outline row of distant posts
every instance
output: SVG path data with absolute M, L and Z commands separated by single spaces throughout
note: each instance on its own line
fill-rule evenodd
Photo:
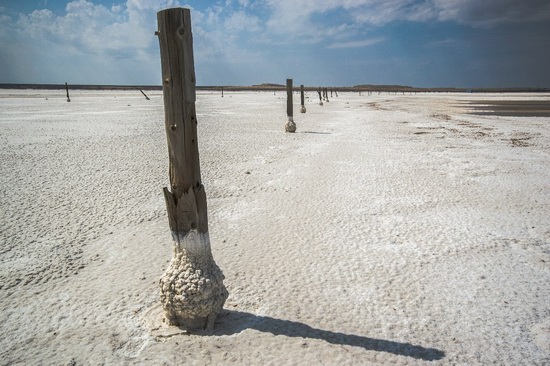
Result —
M 285 125 L 285 131 L 292 133 L 296 131 L 296 125 L 293 119 L 293 79 L 286 79 L 287 101 L 287 121 Z M 319 87 L 318 91 L 319 99 L 319 105 L 323 107 L 323 100 L 329 103 L 328 92 L 328 88 L 323 88 Z M 300 113 L 306 113 L 305 103 L 304 96 L 304 86 L 303 83 L 300 87 L 301 104 Z M 332 89 L 331 91 L 331 97 L 332 95 Z

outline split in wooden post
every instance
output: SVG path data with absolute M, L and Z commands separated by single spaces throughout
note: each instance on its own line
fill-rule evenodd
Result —
M 171 191 L 165 187 L 164 191 L 169 223 L 174 242 L 174 255 L 168 269 L 160 280 L 160 296 L 166 319 L 170 324 L 180 326 L 188 330 L 211 328 L 218 314 L 220 314 L 228 294 L 223 282 L 224 276 L 212 257 L 208 231 L 207 206 L 205 189 L 201 182 L 198 145 L 197 140 L 197 120 L 195 108 L 195 80 L 190 9 L 173 8 L 157 12 L 159 42 L 160 46 L 165 116 L 165 127 L 168 145 L 170 186 Z
M 286 132 L 290 132 L 292 133 L 296 131 L 296 125 L 294 121 L 293 120 L 293 110 L 292 79 L 287 79 L 286 83 L 287 93 L 287 117 L 288 119 L 285 125 L 285 130 Z

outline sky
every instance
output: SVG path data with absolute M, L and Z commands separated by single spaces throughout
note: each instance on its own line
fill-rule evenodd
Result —
M 111 85 L 161 85 L 160 53 L 156 30 L 156 12 L 162 9 L 181 6 L 191 9 L 196 77 L 198 85 L 252 85 L 264 83 L 285 84 L 286 78 L 292 78 L 295 85 L 350 86 L 362 84 L 406 85 L 418 87 L 454 87 L 467 88 L 490 87 L 550 87 L 550 0 L 219 0 L 72 0 L 0 0 L 0 83 L 106 84 Z

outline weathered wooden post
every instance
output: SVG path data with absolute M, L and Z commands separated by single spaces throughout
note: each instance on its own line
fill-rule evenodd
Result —
M 326 96 L 325 98 L 326 102 L 329 102 L 328 93 L 328 88 L 325 88 L 325 96 Z
M 287 95 L 287 117 L 288 119 L 285 125 L 285 130 L 286 132 L 290 132 L 292 133 L 296 131 L 296 125 L 294 121 L 293 120 L 293 97 L 292 92 L 293 94 L 292 85 L 292 79 L 287 79 L 286 81 Z
M 319 100 L 319 105 L 322 106 L 323 106 L 323 102 L 322 97 L 321 88 L 320 86 L 318 90 Z
M 221 90 L 221 97 L 224 97 L 224 89 L 222 85 Z
M 208 231 L 207 206 L 205 189 L 201 182 L 197 136 L 197 120 L 195 108 L 195 80 L 190 9 L 173 8 L 157 12 L 159 42 L 160 46 L 165 114 L 165 129 L 167 135 L 171 192 L 165 187 L 164 192 L 169 224 L 174 242 L 174 255 L 168 268 L 160 280 L 160 296 L 166 318 L 171 325 L 178 325 L 188 330 L 212 328 L 217 315 L 221 312 L 228 294 L 223 282 L 224 276 L 212 257 Z
M 69 95 L 69 91 L 67 82 L 65 82 L 66 90 L 67 102 L 70 102 L 71 101 Z
M 146 100 L 150 100 L 150 98 L 144 93 L 142 89 L 139 89 L 142 94 L 143 94 L 146 99 Z
M 304 85 L 300 85 L 300 89 L 301 103 L 301 107 L 300 112 L 302 113 L 306 113 L 305 103 L 304 96 Z

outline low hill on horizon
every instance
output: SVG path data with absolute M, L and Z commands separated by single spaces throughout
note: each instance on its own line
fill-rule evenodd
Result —
M 308 91 L 316 91 L 321 87 L 331 90 L 357 92 L 389 92 L 394 93 L 417 92 L 484 92 L 488 93 L 525 92 L 550 92 L 550 88 L 532 87 L 489 88 L 471 88 L 439 87 L 435 88 L 417 87 L 402 85 L 386 85 L 361 84 L 353 86 L 305 86 L 304 89 Z M 214 85 L 200 85 L 196 86 L 196 90 L 216 90 L 235 91 L 268 91 L 285 90 L 286 86 L 281 84 L 271 83 L 262 83 L 262 84 L 246 86 Z M 162 85 L 100 85 L 68 84 L 69 89 L 96 90 L 162 90 Z M 50 89 L 54 90 L 65 89 L 65 84 L 30 84 L 0 83 L 0 89 Z M 293 89 L 298 91 L 300 87 L 294 84 Z

